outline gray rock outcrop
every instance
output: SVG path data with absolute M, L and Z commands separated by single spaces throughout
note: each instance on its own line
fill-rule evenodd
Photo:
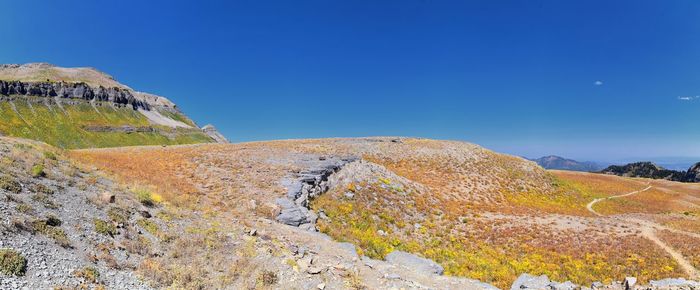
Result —
M 72 99 L 79 99 L 89 101 L 100 101 L 109 102 L 120 105 L 127 105 L 131 106 L 135 109 L 143 109 L 150 110 L 150 105 L 146 102 L 135 97 L 129 90 L 115 87 L 109 88 L 101 87 L 93 88 L 84 83 L 48 82 L 34 82 L 4 81 L 0 80 L 0 95 L 9 96 L 14 95 L 44 97 L 52 97 Z
M 281 207 L 280 213 L 276 218 L 277 221 L 284 224 L 295 226 L 311 231 L 316 231 L 315 225 L 318 215 L 309 209 L 309 201 L 327 191 L 331 186 L 329 179 L 331 175 L 337 172 L 346 164 L 355 160 L 354 158 L 326 157 L 320 157 L 304 165 L 307 169 L 300 172 L 293 177 L 283 180 L 282 183 L 288 190 L 287 196 L 276 200 L 277 205 Z
M 631 290 L 635 289 L 640 290 L 691 290 L 700 289 L 700 282 L 692 281 L 681 278 L 670 278 L 659 280 L 653 280 L 649 281 L 648 285 L 638 285 L 636 277 L 627 277 L 622 281 L 614 281 L 609 284 L 604 284 L 600 282 L 593 282 L 590 286 L 590 288 L 577 285 L 569 281 L 562 283 L 551 281 L 546 275 L 534 276 L 526 273 L 520 275 L 512 285 L 511 290 L 529 289 L 550 290 L 563 290 L 586 289 L 591 289 L 595 290 L 599 289 L 614 290 Z
M 216 129 L 213 125 L 209 124 L 207 125 L 206 125 L 201 128 L 207 135 L 213 139 L 218 143 L 229 143 L 228 139 Z
M 535 276 L 528 274 L 521 274 L 511 286 L 511 290 L 530 289 L 549 289 L 548 287 L 551 283 L 547 275 Z
M 421 272 L 434 274 L 441 275 L 444 273 L 444 268 L 430 259 L 423 258 L 416 255 L 401 251 L 393 251 L 386 256 L 385 259 L 389 263 L 401 266 Z

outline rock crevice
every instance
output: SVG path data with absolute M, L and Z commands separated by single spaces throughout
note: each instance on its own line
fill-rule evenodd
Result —
M 281 223 L 302 228 L 306 230 L 313 231 L 317 230 L 315 225 L 318 215 L 309 208 L 309 202 L 314 198 L 326 192 L 333 186 L 333 182 L 329 178 L 347 164 L 358 159 L 354 157 L 319 157 L 317 161 L 312 162 L 308 168 L 296 174 L 292 177 L 283 180 L 282 183 L 289 191 L 285 197 L 279 198 L 275 201 L 281 208 L 279 215 L 277 215 L 276 220 Z

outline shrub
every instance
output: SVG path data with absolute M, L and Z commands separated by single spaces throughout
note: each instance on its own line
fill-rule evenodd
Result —
M 65 248 L 70 248 L 70 241 L 67 236 L 65 232 L 60 227 L 61 221 L 57 218 L 53 216 L 49 216 L 46 220 L 36 220 L 31 223 L 32 229 L 36 232 L 43 234 L 48 237 L 54 240 L 58 244 Z
M 141 189 L 135 191 L 136 196 L 138 201 L 145 206 L 150 207 L 154 206 L 155 205 L 155 201 L 151 192 L 147 190 Z
M 126 210 L 121 208 L 115 207 L 113 207 L 109 209 L 108 213 L 107 213 L 109 218 L 113 221 L 118 224 L 126 225 L 127 224 L 130 213 Z
M 104 221 L 100 219 L 94 219 L 94 224 L 96 232 L 105 235 L 113 236 L 118 233 L 117 232 L 116 227 L 111 223 Z
M 27 260 L 18 252 L 14 250 L 10 249 L 0 249 L 0 272 L 1 272 L 7 275 L 24 276 L 26 270 Z
M 57 160 L 57 157 L 53 152 L 49 151 L 44 151 L 43 154 L 44 158 L 51 160 Z
M 20 204 L 16 207 L 16 210 L 22 213 L 28 214 L 33 212 L 34 210 L 32 207 L 24 203 Z
M 95 268 L 89 266 L 75 272 L 74 276 L 85 279 L 87 282 L 91 283 L 95 283 L 99 280 L 100 275 L 99 271 Z
M 32 197 L 32 201 L 33 200 L 40 203 L 46 207 L 47 208 L 51 209 L 55 209 L 59 208 L 59 205 L 55 204 L 50 198 L 47 194 L 42 193 L 38 193 L 33 196 Z
M 154 235 L 158 235 L 159 231 L 159 228 L 157 224 L 153 222 L 146 219 L 141 219 L 137 221 L 137 224 L 142 228 L 148 232 Z
M 31 170 L 31 175 L 36 178 L 41 177 L 45 177 L 46 175 L 46 173 L 44 171 L 45 167 L 41 164 L 36 164 L 38 165 L 34 165 Z
M 271 271 L 267 271 L 267 270 L 261 273 L 260 279 L 263 285 L 269 286 L 270 285 L 276 284 L 278 281 L 278 277 L 276 273 Z
M 54 194 L 54 191 L 50 188 L 47 186 L 43 184 L 36 184 L 35 186 L 34 184 L 33 191 L 36 193 L 53 194 Z
M 0 188 L 13 193 L 20 193 L 22 189 L 21 184 L 15 180 L 11 176 L 3 175 L 4 176 L 0 176 Z

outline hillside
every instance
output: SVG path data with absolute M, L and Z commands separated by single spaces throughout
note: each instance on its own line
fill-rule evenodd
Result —
M 589 285 L 597 280 L 609 284 L 628 276 L 638 277 L 640 283 L 671 277 L 697 278 L 698 256 L 690 249 L 700 246 L 700 222 L 697 204 L 699 185 L 562 171 L 545 171 L 534 163 L 520 158 L 499 154 L 469 143 L 405 138 L 361 138 L 276 141 L 221 145 L 122 148 L 73 151 L 70 156 L 91 167 L 95 167 L 122 183 L 149 188 L 163 198 L 164 207 L 181 217 L 181 221 L 165 228 L 175 238 L 162 245 L 163 255 L 149 258 L 138 270 L 153 287 L 188 288 L 177 275 L 189 275 L 197 285 L 212 289 L 229 271 L 273 271 L 285 287 L 272 283 L 270 288 L 310 288 L 332 280 L 342 284 L 326 285 L 331 289 L 353 289 L 426 288 L 441 289 L 450 283 L 467 283 L 453 289 L 481 289 L 489 287 L 466 277 L 507 289 L 521 274 L 546 275 L 553 280 Z M 242 248 L 241 242 L 216 242 L 228 232 L 225 227 L 245 227 L 250 246 Z M 238 286 L 261 274 L 247 272 L 227 282 Z M 206 225 L 195 230 L 179 230 L 188 223 Z M 247 262 L 225 264 L 224 256 Z M 311 249 L 311 259 L 299 253 L 301 248 Z M 346 255 L 348 249 L 361 258 L 353 259 Z M 299 272 L 309 275 L 297 281 Z M 216 271 L 202 265 L 218 266 Z M 149 272 L 159 268 L 158 276 Z
M 578 171 L 591 172 L 598 171 L 601 169 L 599 165 L 595 163 L 591 162 L 581 162 L 574 160 L 552 155 L 547 156 L 535 159 L 529 159 L 535 162 L 539 165 L 546 169 L 565 170 Z
M 638 162 L 624 165 L 612 165 L 601 171 L 601 173 L 630 177 L 639 177 L 657 179 L 662 179 L 681 182 L 700 182 L 699 173 L 700 175 L 700 163 L 695 164 L 686 171 L 669 170 L 650 162 Z
M 21 65 L 0 65 L 0 135 L 19 137 L 43 141 L 58 147 L 70 149 L 74 148 L 107 147 L 139 145 L 160 145 L 214 142 L 207 132 L 203 131 L 174 104 L 166 98 L 136 91 L 116 81 L 110 76 L 91 68 L 63 68 L 40 63 Z

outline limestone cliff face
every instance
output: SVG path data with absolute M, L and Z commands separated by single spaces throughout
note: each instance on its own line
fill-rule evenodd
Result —
M 202 129 L 207 135 L 213 139 L 218 143 L 229 143 L 229 142 L 225 136 L 219 132 L 218 131 L 213 125 L 209 124 L 202 127 Z
M 110 102 L 122 105 L 129 105 L 136 109 L 143 109 L 150 110 L 152 106 L 145 101 L 138 99 L 128 90 L 116 87 L 108 88 L 101 87 L 93 88 L 84 83 L 48 82 L 32 82 L 10 81 L 4 81 L 0 80 L 0 94 L 5 96 L 16 95 L 44 97 L 53 97 L 73 99 L 79 99 L 89 101 L 99 101 Z

